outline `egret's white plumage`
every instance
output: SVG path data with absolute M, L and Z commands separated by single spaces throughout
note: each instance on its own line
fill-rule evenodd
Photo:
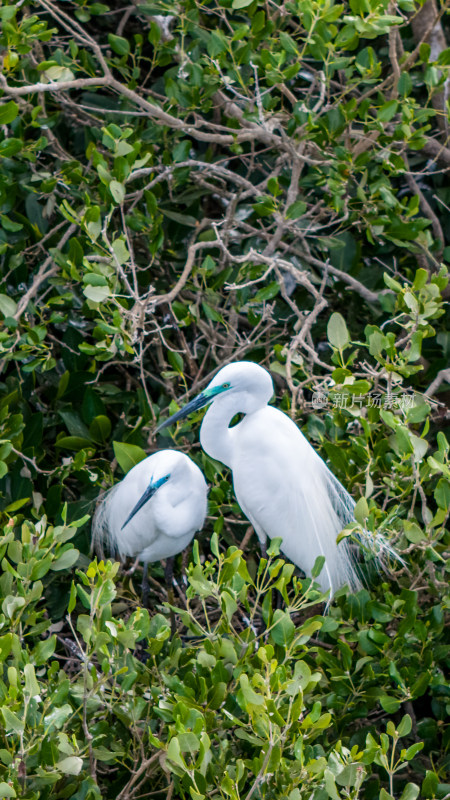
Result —
M 200 439 L 203 448 L 211 457 L 224 463 L 232 470 L 233 483 L 238 503 L 252 524 L 262 545 L 270 538 L 281 537 L 281 551 L 306 573 L 310 574 L 317 557 L 325 556 L 325 564 L 318 580 L 323 591 L 329 591 L 331 596 L 346 583 L 352 591 L 359 590 L 361 584 L 347 538 L 336 544 L 336 538 L 345 525 L 353 521 L 354 501 L 289 417 L 268 404 L 273 394 L 273 382 L 267 370 L 252 362 L 234 362 L 221 369 L 205 390 L 194 400 L 166 421 L 162 427 L 184 417 L 191 411 L 211 403 L 201 426 Z M 241 422 L 230 428 L 231 419 L 240 412 L 245 415 Z
M 207 510 L 207 485 L 201 471 L 187 455 L 174 450 L 162 450 L 141 461 L 130 470 L 123 480 L 106 493 L 96 511 L 93 522 L 93 542 L 96 549 L 101 546 L 120 555 L 136 557 L 147 563 L 169 558 L 181 552 L 190 542 L 196 532 L 203 527 Z

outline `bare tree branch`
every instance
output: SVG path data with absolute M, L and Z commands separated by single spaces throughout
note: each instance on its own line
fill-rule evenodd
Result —
M 432 397 L 437 391 L 440 388 L 441 384 L 445 382 L 450 384 L 450 368 L 445 368 L 438 372 L 435 378 L 429 386 L 424 393 L 425 396 Z
M 31 285 L 19 302 L 16 311 L 14 315 L 14 319 L 19 319 L 24 311 L 25 311 L 30 300 L 34 298 L 43 282 L 57 273 L 58 269 L 57 265 L 53 263 L 53 256 L 49 255 L 43 263 L 36 274 Z M 72 235 L 77 229 L 77 225 L 72 223 L 58 242 L 57 249 L 61 249 Z

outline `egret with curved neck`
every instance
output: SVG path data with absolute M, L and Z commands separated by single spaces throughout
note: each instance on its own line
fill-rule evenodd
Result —
M 353 592 L 362 587 L 347 540 L 336 543 L 337 536 L 344 526 L 353 521 L 354 502 L 292 420 L 281 411 L 268 404 L 273 394 L 273 384 L 269 371 L 252 362 L 241 361 L 224 366 L 201 394 L 162 424 L 160 429 L 184 418 L 193 411 L 210 404 L 201 426 L 200 441 L 207 454 L 231 468 L 235 493 L 239 504 L 254 528 L 264 553 L 267 538 L 282 538 L 281 551 L 309 576 L 318 555 L 326 559 L 318 581 L 322 590 L 331 596 L 346 583 Z M 246 415 L 239 423 L 230 427 L 231 421 L 238 412 Z

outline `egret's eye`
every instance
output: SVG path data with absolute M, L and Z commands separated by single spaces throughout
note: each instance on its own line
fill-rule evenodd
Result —
M 230 384 L 228 383 L 224 383 L 223 385 L 222 383 L 222 388 L 225 389 L 226 389 L 230 388 Z

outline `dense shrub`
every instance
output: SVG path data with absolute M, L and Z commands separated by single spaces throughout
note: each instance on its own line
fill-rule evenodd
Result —
M 319 800 L 447 797 L 449 687 L 444 672 L 448 657 L 448 518 L 450 502 L 449 446 L 445 434 L 449 339 L 446 323 L 449 190 L 447 5 L 379 0 L 264 2 L 257 0 L 118 2 L 8 0 L 0 5 L 3 72 L 0 78 L 0 253 L 1 257 L 0 496 L 2 516 L 0 599 L 0 710 L 0 798 L 135 798 L 142 797 Z M 324 615 L 323 596 L 272 548 L 270 561 L 261 560 L 235 499 L 227 471 L 202 453 L 197 442 L 200 414 L 155 438 L 156 423 L 206 384 L 217 366 L 244 357 L 269 367 L 276 381 L 276 403 L 295 419 L 357 501 L 356 523 L 385 534 L 405 559 L 379 578 L 365 565 L 367 588 L 352 597 L 343 590 Z M 177 635 L 171 636 L 171 614 L 161 565 L 152 565 L 151 611 L 139 607 L 139 572 L 125 573 L 117 564 L 89 560 L 90 519 L 98 495 L 148 452 L 167 445 L 185 449 L 198 461 L 211 485 L 208 523 L 190 558 L 178 560 L 175 605 Z M 273 611 L 274 588 L 283 595 L 283 608 Z

